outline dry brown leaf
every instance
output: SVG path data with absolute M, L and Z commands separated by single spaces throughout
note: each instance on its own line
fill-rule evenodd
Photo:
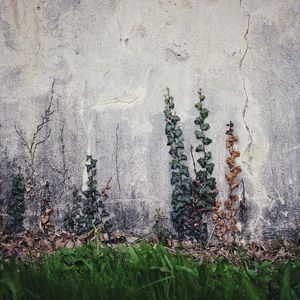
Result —
M 238 157 L 240 156 L 240 152 L 236 150 L 232 150 L 230 153 L 230 156 L 232 160 L 233 160 Z

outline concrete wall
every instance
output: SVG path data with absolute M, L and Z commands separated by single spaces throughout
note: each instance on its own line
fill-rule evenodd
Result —
M 214 141 L 211 147 L 220 196 L 225 199 L 227 186 L 224 178 L 226 151 L 224 146 L 225 136 L 225 125 L 229 120 L 233 121 L 240 140 L 238 147 L 241 153 L 239 162 L 242 167 L 249 216 L 243 226 L 246 235 L 255 238 L 272 236 L 276 233 L 299 238 L 299 125 L 300 31 L 300 2 L 289 0 L 65 0 L 0 0 L 0 85 L 1 203 L 3 211 L 10 188 L 9 178 L 18 164 L 25 165 L 22 155 L 26 154 L 14 129 L 15 123 L 29 138 L 40 119 L 41 114 L 49 102 L 52 82 L 55 77 L 53 107 L 55 111 L 50 125 L 51 137 L 39 149 L 38 155 L 41 163 L 38 170 L 40 181 L 49 180 L 52 185 L 57 218 L 61 218 L 66 203 L 71 200 L 67 192 L 69 186 L 84 181 L 84 159 L 88 152 L 98 159 L 98 185 L 103 186 L 112 176 L 110 208 L 115 214 L 116 228 L 143 231 L 153 224 L 155 209 L 160 207 L 168 215 L 171 193 L 168 150 L 164 133 L 163 96 L 168 85 L 175 98 L 176 110 L 182 119 L 186 148 L 195 143 L 193 132 L 196 112 L 192 105 L 197 101 L 197 90 L 200 86 L 207 97 L 206 105 L 210 111 L 209 121 L 211 128 L 209 135 Z M 62 175 L 54 169 L 63 170 L 64 160 L 68 173 L 67 188 L 63 190 Z

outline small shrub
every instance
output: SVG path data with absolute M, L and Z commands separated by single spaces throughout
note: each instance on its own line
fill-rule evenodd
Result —
M 10 234 L 19 232 L 24 230 L 23 225 L 24 215 L 26 207 L 25 206 L 25 181 L 24 176 L 21 171 L 21 168 L 19 167 L 18 173 L 14 176 L 12 184 L 11 195 L 8 205 L 8 211 L 7 209 L 8 218 L 5 227 L 5 233 Z
M 107 197 L 106 190 L 108 189 L 107 187 L 101 191 L 101 194 L 97 189 L 97 181 L 94 179 L 97 173 L 96 166 L 97 160 L 88 155 L 86 161 L 86 170 L 88 175 L 87 190 L 80 193 L 77 189 L 73 193 L 73 205 L 72 209 L 68 212 L 65 218 L 65 228 L 68 230 L 77 234 L 83 234 L 88 232 L 98 227 L 102 233 L 103 232 L 110 233 L 112 226 L 109 219 L 108 221 L 109 214 L 106 210 L 103 202 Z

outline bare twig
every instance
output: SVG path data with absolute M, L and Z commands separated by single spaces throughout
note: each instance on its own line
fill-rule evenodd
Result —
M 244 221 L 245 212 L 246 208 L 246 204 L 245 187 L 244 181 L 245 180 L 241 179 L 242 189 L 240 205 L 240 212 L 241 220 Z
M 206 245 L 205 248 L 207 248 L 214 233 L 216 226 L 216 224 L 215 224 L 211 233 L 208 240 Z
M 193 163 L 193 169 L 195 174 L 197 174 L 196 166 L 193 153 L 193 147 L 191 144 L 190 151 Z
M 36 171 L 38 165 L 39 165 L 36 161 L 36 154 L 39 146 L 43 144 L 49 139 L 51 135 L 51 129 L 46 130 L 44 137 L 41 137 L 42 132 L 46 125 L 51 121 L 50 117 L 55 112 L 52 110 L 52 106 L 54 95 L 55 77 L 52 82 L 51 89 L 50 94 L 51 92 L 50 101 L 48 105 L 44 112 L 41 116 L 41 121 L 36 127 L 31 139 L 27 140 L 22 130 L 18 128 L 14 125 L 15 130 L 17 134 L 21 140 L 22 144 L 26 148 L 27 152 L 28 159 L 25 160 L 28 162 L 29 167 L 28 176 L 28 183 L 29 181 L 31 186 L 29 189 L 29 194 L 33 194 L 31 198 L 35 195 L 31 187 L 35 187 Z
M 112 179 L 112 178 L 111 176 L 107 183 L 105 187 L 102 189 L 101 190 L 101 195 L 106 198 L 108 197 L 107 193 L 106 193 L 109 189 L 110 191 L 110 187 L 109 185 Z

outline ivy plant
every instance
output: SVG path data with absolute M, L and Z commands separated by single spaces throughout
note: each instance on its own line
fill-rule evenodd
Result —
M 200 141 L 195 151 L 200 153 L 200 157 L 197 161 L 201 168 L 197 171 L 194 163 L 195 179 L 190 178 L 189 170 L 187 166 L 187 157 L 184 153 L 184 147 L 182 131 L 178 124 L 180 120 L 179 116 L 174 111 L 174 98 L 170 95 L 169 88 L 165 97 L 165 108 L 164 113 L 166 118 L 165 133 L 167 137 L 167 144 L 170 148 L 169 153 L 172 158 L 171 163 L 171 183 L 174 187 L 172 195 L 172 205 L 173 209 L 171 213 L 171 217 L 174 228 L 177 232 L 180 238 L 191 238 L 203 243 L 207 240 L 207 228 L 206 224 L 203 220 L 203 214 L 212 209 L 216 195 L 216 185 L 215 178 L 210 176 L 213 171 L 214 164 L 208 161 L 211 159 L 211 152 L 206 152 L 206 147 L 213 141 L 204 134 L 209 129 L 210 125 L 204 121 L 208 114 L 208 110 L 203 107 L 204 96 L 199 91 L 199 101 L 195 106 L 199 112 L 195 122 L 199 127 L 195 132 L 196 138 Z M 191 150 L 192 158 L 193 154 Z
M 199 97 L 199 101 L 195 105 L 199 113 L 194 122 L 199 127 L 195 131 L 195 136 L 199 143 L 196 148 L 195 151 L 199 153 L 199 157 L 197 161 L 199 168 L 195 170 L 195 174 L 196 178 L 193 181 L 192 187 L 193 195 L 193 203 L 196 211 L 200 213 L 208 212 L 212 210 L 215 204 L 215 200 L 217 195 L 216 184 L 216 179 L 211 176 L 213 172 L 215 164 L 211 162 L 212 154 L 210 151 L 207 151 L 207 146 L 211 144 L 212 140 L 207 136 L 206 132 L 209 130 L 210 126 L 206 121 L 209 113 L 208 109 L 204 107 L 205 96 L 201 92 L 201 88 L 198 93 Z M 202 231 L 201 235 L 202 235 L 204 239 L 207 234 L 206 223 L 203 222 Z
M 5 227 L 5 233 L 10 234 L 19 232 L 24 230 L 23 226 L 24 214 L 26 209 L 25 202 L 25 191 L 26 193 L 25 184 L 25 180 L 24 176 L 21 171 L 21 168 L 19 167 L 18 173 L 14 176 L 12 184 L 11 195 L 9 202 L 7 211 L 8 217 Z
M 171 167 L 171 183 L 174 187 L 171 204 L 172 204 L 173 210 L 171 213 L 171 217 L 174 227 L 180 238 L 184 238 L 186 236 L 193 236 L 193 220 L 191 219 L 192 207 L 192 194 L 191 185 L 192 181 L 189 172 L 188 168 L 186 165 L 187 157 L 184 153 L 185 146 L 183 142 L 182 131 L 178 123 L 180 120 L 179 116 L 174 111 L 175 106 L 174 103 L 174 99 L 170 94 L 169 88 L 165 97 L 165 108 L 164 113 L 166 118 L 165 133 L 167 137 L 167 144 L 170 148 L 169 153 L 172 159 L 170 163 Z
M 212 155 L 210 151 L 207 151 L 206 147 L 213 142 L 209 137 L 207 137 L 206 133 L 210 126 L 205 120 L 207 117 L 209 112 L 207 108 L 203 107 L 203 102 L 206 98 L 201 94 L 201 90 L 199 90 L 199 101 L 195 105 L 199 113 L 195 120 L 195 124 L 199 127 L 195 131 L 195 135 L 199 143 L 195 151 L 199 153 L 200 157 L 197 161 L 199 168 L 196 172 L 196 180 L 194 180 L 195 187 L 195 191 L 198 195 L 199 200 L 197 204 L 197 208 L 201 211 L 207 211 L 212 209 L 214 205 L 217 194 L 216 187 L 216 179 L 211 176 L 214 170 L 215 164 L 211 162 Z
M 77 234 L 83 234 L 95 229 L 95 227 L 99 228 L 100 232 L 110 233 L 112 228 L 110 220 L 108 220 L 109 214 L 106 210 L 103 201 L 107 197 L 106 192 L 100 193 L 97 188 L 97 182 L 95 178 L 97 171 L 96 166 L 97 160 L 92 158 L 92 156 L 88 155 L 86 161 L 86 169 L 88 176 L 87 189 L 81 193 L 76 189 L 73 193 L 73 206 L 65 218 L 65 225 L 66 229 Z
M 72 202 L 72 208 L 68 204 L 67 211 L 67 212 L 64 218 L 64 226 L 66 230 L 75 233 L 79 235 L 84 233 L 86 224 L 85 219 L 83 215 L 83 199 L 81 194 L 78 189 L 74 186 Z

